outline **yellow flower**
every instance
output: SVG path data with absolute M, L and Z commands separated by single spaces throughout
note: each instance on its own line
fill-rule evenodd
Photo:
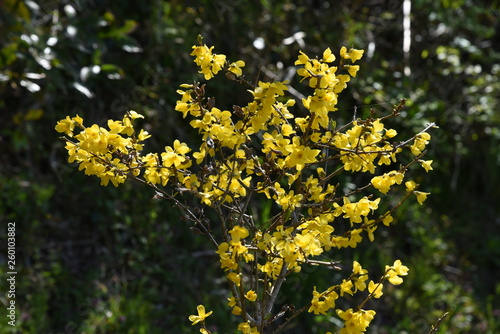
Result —
M 402 283 L 403 279 L 399 276 L 405 276 L 408 274 L 409 268 L 403 265 L 401 261 L 400 260 L 396 260 L 393 265 L 394 266 L 386 266 L 385 270 L 386 270 L 385 278 L 387 278 L 390 283 L 394 285 L 398 285 Z
M 190 151 L 190 149 L 187 144 L 183 143 L 176 139 L 174 142 L 174 148 L 167 146 L 165 148 L 165 152 L 161 154 L 162 161 L 164 167 L 169 167 L 174 166 L 178 168 L 187 161 L 186 157 L 184 155 Z
M 403 279 L 402 278 L 398 276 L 396 272 L 392 270 L 389 270 L 385 276 L 391 284 L 396 285 L 400 285 L 403 281 Z
M 397 184 L 401 184 L 402 181 L 404 177 L 404 174 L 397 172 L 393 171 L 385 174 L 381 176 L 377 176 L 373 178 L 372 178 L 371 182 L 373 186 L 385 194 L 389 191 L 390 187 L 396 183 Z
M 382 176 L 374 176 L 376 177 L 372 178 L 371 183 L 374 187 L 380 191 L 385 194 L 389 191 L 391 185 L 390 179 Z
M 342 58 L 346 59 L 350 59 L 352 62 L 353 63 L 358 60 L 362 58 L 364 51 L 365 50 L 350 49 L 348 52 L 347 49 L 344 45 L 340 50 L 340 54 Z
M 370 281 L 368 285 L 368 289 L 369 293 L 373 295 L 374 298 L 380 298 L 383 294 L 383 290 L 382 292 L 383 286 L 381 283 L 375 283 L 374 281 Z
M 411 150 L 412 154 L 416 156 L 420 154 L 425 148 L 431 138 L 431 137 L 428 133 L 424 132 L 422 132 L 416 136 L 413 145 L 411 146 Z
M 219 245 L 219 246 L 217 251 L 215 252 L 219 255 L 221 264 L 221 268 L 223 268 L 227 270 L 233 269 L 234 270 L 238 268 L 238 264 L 234 261 L 232 255 L 231 257 L 231 253 L 228 252 L 229 248 L 229 244 L 224 242 Z
M 138 139 L 139 141 L 143 141 L 151 137 L 151 135 L 146 131 L 142 129 L 141 128 L 139 135 L 138 134 Z
M 227 275 L 227 276 L 229 280 L 230 280 L 238 286 L 242 285 L 241 284 L 241 276 L 238 274 L 234 272 L 232 272 Z
M 283 136 L 289 136 L 295 133 L 292 126 L 289 124 L 283 124 L 281 129 L 282 131 Z
M 229 297 L 228 300 L 228 306 L 232 307 L 236 305 L 236 300 L 234 296 L 233 297 Z
M 235 242 L 239 242 L 242 239 L 246 238 L 249 234 L 248 230 L 245 227 L 241 226 L 235 226 L 229 232 L 231 236 L 231 241 Z
M 310 59 L 304 52 L 300 51 L 300 55 L 299 55 L 297 60 L 295 61 L 294 65 L 303 65 L 307 64 L 310 60 Z
M 331 287 L 322 293 L 316 291 L 316 287 L 314 287 L 313 296 L 310 307 L 307 312 L 314 312 L 314 314 L 326 314 L 327 311 L 335 307 L 335 301 L 340 297 L 333 289 L 337 287 Z
M 366 288 L 366 284 L 365 282 L 368 278 L 367 274 L 369 274 L 367 270 L 362 268 L 362 266 L 357 261 L 353 261 L 353 276 L 354 285 L 356 290 L 364 291 Z
M 328 63 L 335 61 L 335 55 L 333 55 L 331 50 L 332 49 L 328 48 L 324 51 L 323 56 L 324 57 L 320 60 L 323 62 Z
M 344 329 L 343 327 L 340 332 L 341 334 L 360 333 L 364 333 L 369 324 L 374 317 L 376 312 L 372 310 L 368 310 L 368 311 L 361 309 L 355 312 L 351 309 L 344 311 L 337 309 L 336 311 L 340 318 L 345 321 Z
M 385 226 L 389 226 L 391 222 L 393 222 L 394 219 L 393 218 L 390 214 L 387 214 L 383 219 L 382 221 Z
M 234 62 L 229 65 L 229 69 L 228 70 L 238 76 L 240 76 L 242 75 L 242 71 L 241 67 L 243 67 L 245 66 L 245 62 L 241 60 L 236 61 L 238 62 Z
M 416 187 L 416 183 L 413 181 L 408 181 L 404 183 L 406 184 L 405 185 L 408 192 L 409 192 L 413 191 Z
M 189 316 L 189 320 L 192 321 L 192 325 L 194 325 L 200 322 L 202 322 L 209 316 L 214 312 L 212 311 L 205 313 L 205 307 L 202 305 L 198 305 L 197 307 L 198 315 L 191 315 Z
M 67 118 L 60 121 L 59 120 L 55 128 L 57 132 L 68 134 L 69 134 L 73 131 L 74 125 L 69 116 L 67 116 L 65 117 Z
M 354 286 L 351 280 L 346 280 L 344 279 L 340 285 L 340 295 L 343 296 L 344 294 L 345 293 L 349 293 L 347 294 L 353 295 L 353 293 L 352 289 Z
M 387 131 L 386 129 L 385 135 L 386 137 L 391 138 L 395 137 L 397 135 L 397 131 L 393 129 L 388 129 Z
M 276 203 L 281 206 L 285 210 L 292 209 L 301 205 L 301 200 L 303 199 L 303 195 L 299 194 L 295 195 L 293 190 L 291 190 L 288 194 L 284 193 L 279 195 L 276 200 Z
M 122 121 L 120 121 L 108 120 L 108 125 L 111 134 L 117 134 L 124 130 L 125 128 Z
M 427 197 L 430 193 L 423 192 L 417 191 L 414 192 L 417 198 L 418 203 L 421 205 L 422 205 L 424 201 L 425 201 Z
M 248 300 L 252 302 L 256 300 L 257 299 L 257 295 L 254 290 L 250 290 L 245 294 L 245 298 L 249 299 Z
M 80 116 L 76 115 L 75 117 L 71 118 L 68 116 L 64 119 L 58 122 L 55 128 L 57 132 L 63 133 L 69 135 L 67 136 L 72 137 L 73 133 L 74 126 L 76 125 L 83 126 L 83 120 Z
M 193 50 L 191 55 L 196 57 L 194 61 L 201 69 L 199 72 L 204 74 L 205 79 L 207 80 L 211 79 L 214 75 L 218 73 L 224 65 L 226 60 L 226 55 L 221 55 L 213 54 L 212 51 L 214 47 L 213 46 L 209 48 L 205 45 L 201 46 L 192 46 Z
M 352 77 L 356 77 L 356 75 L 359 69 L 359 65 L 352 65 L 347 67 L 348 72 Z
M 139 118 L 144 118 L 144 116 L 140 114 L 133 110 L 131 110 L 127 113 L 129 117 L 133 120 Z
M 312 149 L 308 147 L 304 146 L 300 144 L 300 137 L 293 137 L 293 143 L 290 148 L 291 152 L 285 159 L 285 165 L 288 167 L 296 167 L 297 170 L 300 171 L 304 168 L 307 163 L 312 163 L 316 161 L 316 157 L 320 152 L 320 150 Z
M 395 261 L 393 265 L 394 270 L 396 271 L 398 275 L 402 276 L 406 276 L 408 274 L 409 268 L 401 264 L 403 263 L 399 259 Z
M 431 165 L 433 161 L 434 160 L 428 160 L 426 161 L 421 161 L 421 165 L 426 171 L 427 173 L 429 170 L 433 170 L 433 169 Z
M 324 305 L 324 301 L 321 301 L 320 299 L 321 295 L 322 294 L 316 291 L 316 287 L 314 287 L 313 296 L 312 300 L 311 301 L 311 305 L 309 309 L 308 308 L 308 312 L 314 312 L 316 315 L 321 313 L 323 314 L 325 313 L 323 305 Z
M 250 324 L 246 323 L 240 323 L 238 326 L 238 330 L 239 330 L 244 333 L 247 334 L 249 334 L 251 330 Z

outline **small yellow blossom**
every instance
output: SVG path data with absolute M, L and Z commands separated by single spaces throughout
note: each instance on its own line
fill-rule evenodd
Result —
M 245 295 L 245 298 L 252 302 L 253 302 L 257 299 L 257 295 L 254 290 L 249 290 Z
M 189 320 L 192 321 L 192 325 L 194 325 L 200 322 L 202 322 L 209 316 L 214 312 L 212 311 L 211 311 L 207 313 L 205 311 L 205 307 L 202 305 L 198 305 L 197 307 L 198 315 L 191 315 L 189 316 Z
M 373 281 L 371 279 L 368 285 L 368 289 L 369 293 L 373 295 L 374 298 L 380 298 L 383 294 L 383 285 L 380 283 L 376 283 Z
M 318 314 L 326 314 L 327 311 L 335 307 L 335 303 L 339 296 L 333 289 L 337 287 L 331 287 L 322 293 L 316 291 L 316 287 L 314 287 L 313 296 L 310 307 L 307 312 L 312 312 L 317 315 Z
M 229 232 L 231 236 L 231 241 L 235 242 L 239 242 L 242 239 L 246 238 L 249 234 L 249 232 L 245 227 L 241 226 L 235 226 Z
M 415 136 L 414 144 L 410 147 L 412 154 L 416 156 L 422 153 L 431 138 L 431 137 L 428 133 L 424 132 L 421 133 Z
M 399 276 L 405 276 L 408 274 L 409 268 L 403 265 L 401 261 L 400 260 L 396 260 L 393 265 L 394 266 L 386 266 L 385 270 L 386 270 L 385 278 L 387 278 L 390 283 L 394 285 L 398 285 L 402 283 L 403 279 Z
M 283 136 L 289 136 L 295 133 L 292 126 L 289 124 L 284 124 L 281 129 L 282 131 Z
M 288 167 L 294 167 L 299 171 L 303 169 L 307 163 L 311 163 L 316 161 L 316 157 L 320 152 L 320 150 L 314 149 L 301 145 L 299 137 L 293 137 L 293 142 L 289 149 L 292 152 L 285 158 L 285 165 Z
M 131 110 L 127 112 L 127 116 L 128 116 L 133 120 L 134 120 L 138 118 L 142 118 L 143 120 L 144 116 L 140 114 L 133 110 Z
M 241 275 L 238 274 L 234 272 L 232 272 L 227 275 L 228 279 L 232 281 L 232 282 L 236 284 L 236 286 L 240 286 L 241 284 Z
M 344 320 L 345 323 L 344 328 L 341 329 L 340 334 L 348 334 L 361 333 L 365 332 L 370 323 L 373 319 L 376 313 L 375 311 L 371 310 L 365 310 L 361 309 L 357 311 L 353 311 L 351 308 L 345 311 L 338 309 L 336 311 L 340 318 Z
M 340 296 L 342 296 L 345 294 L 343 293 L 348 293 L 349 295 L 353 295 L 353 291 L 352 290 L 354 286 L 352 281 L 344 279 L 340 285 Z
M 418 203 L 421 205 L 423 204 L 423 203 L 427 198 L 427 197 L 430 193 L 423 192 L 417 191 L 415 191 L 414 194 L 416 195 Z
M 237 329 L 244 334 L 259 334 L 255 325 L 260 320 L 249 313 L 259 309 L 257 291 L 243 285 L 265 281 L 260 297 L 277 293 L 279 280 L 309 264 L 329 263 L 313 259 L 333 248 L 354 248 L 365 239 L 374 240 L 374 232 L 381 223 L 388 226 L 393 222 L 392 209 L 381 216 L 379 209 L 388 207 L 375 193 L 387 194 L 391 188 L 404 182 L 404 173 L 415 161 L 403 163 L 398 169 L 387 172 L 381 165 L 394 166 L 399 162 L 396 155 L 409 148 L 427 172 L 432 169 L 432 160 L 420 160 L 431 137 L 426 131 L 398 144 L 390 140 L 398 134 L 395 129 L 386 129 L 383 122 L 390 117 L 373 114 L 338 126 L 333 115 L 338 106 L 338 95 L 357 74 L 360 66 L 353 64 L 363 57 L 364 50 L 342 48 L 338 60 L 329 47 L 319 56 L 311 58 L 301 51 L 296 62 L 298 75 L 307 82 L 311 92 L 301 99 L 303 109 L 298 118 L 291 108 L 296 101 L 285 96 L 288 87 L 286 82 L 255 82 L 249 90 L 251 98 L 247 105 L 234 106 L 232 111 L 219 109 L 205 93 L 204 85 L 197 83 L 181 85 L 177 91 L 180 96 L 174 108 L 185 118 L 190 115 L 190 124 L 201 140 L 193 153 L 188 145 L 177 140 L 158 153 L 143 153 L 144 141 L 151 136 L 147 131 L 134 128 L 133 120 L 144 117 L 134 111 L 127 112 L 121 120 L 108 120 L 106 128 L 96 124 L 86 127 L 79 116 L 60 120 L 55 127 L 57 131 L 65 134 L 69 162 L 77 162 L 86 175 L 96 175 L 104 186 L 110 183 L 116 186 L 135 176 L 152 186 L 169 185 L 173 194 L 196 196 L 200 203 L 218 211 L 225 223 L 220 234 L 227 238 L 216 247 L 220 265 L 234 289 L 234 296 L 227 299 L 232 314 L 244 317 Z M 390 266 L 386 266 L 382 282 L 369 281 L 368 272 L 357 261 L 353 261 L 352 274 L 338 280 L 336 284 L 323 291 L 313 290 L 308 311 L 318 315 L 335 309 L 338 298 L 368 290 L 370 298 L 381 298 L 385 281 L 395 285 L 401 284 L 409 269 L 397 260 Z M 200 37 L 200 45 L 193 47 L 191 55 L 207 81 L 223 69 L 231 80 L 243 74 L 244 61 L 229 62 L 225 55 L 213 53 L 213 47 L 203 45 Z M 344 325 L 340 334 L 364 333 L 375 315 L 375 311 L 359 309 L 336 310 Z M 280 213 L 271 219 L 267 211 L 257 217 L 264 222 L 260 231 L 252 219 L 253 207 L 248 196 L 253 192 L 265 195 Z M 343 171 L 373 174 L 368 178 L 370 186 L 353 187 L 337 184 L 337 174 Z M 213 312 L 206 312 L 204 305 L 198 305 L 196 315 L 188 316 L 193 325 L 200 324 L 202 334 L 210 334 L 203 321 Z M 406 181 L 407 196 L 414 194 L 421 205 L 430 193 L 417 191 L 418 185 L 413 181 Z M 194 213 L 202 219 L 205 213 L 200 209 Z M 344 220 L 347 226 L 336 227 Z M 354 174 L 353 180 L 362 180 Z
M 353 63 L 358 60 L 362 58 L 364 51 L 364 50 L 353 49 L 351 48 L 348 52 L 347 49 L 344 45 L 340 50 L 340 54 L 342 58 L 346 59 L 350 59 L 352 62 Z
M 426 161 L 421 161 L 421 165 L 426 171 L 427 173 L 429 170 L 433 170 L 433 169 L 431 165 L 433 161 L 434 160 L 428 160 Z
M 359 65 L 352 65 L 347 67 L 348 72 L 352 77 L 356 77 L 356 75 L 359 69 Z
M 66 116 L 66 118 L 57 122 L 57 124 L 55 128 L 57 132 L 68 134 L 71 134 L 74 128 L 74 123 L 69 116 Z
M 390 187 L 395 184 L 401 184 L 402 181 L 404 177 L 404 174 L 397 172 L 392 172 L 388 173 L 383 174 L 385 175 L 380 176 L 376 176 L 372 178 L 371 182 L 374 187 L 380 191 L 385 194 L 389 191 Z
M 202 69 L 198 72 L 203 73 L 206 80 L 210 79 L 221 70 L 225 63 L 226 59 L 226 55 L 221 55 L 213 54 L 212 51 L 214 47 L 213 46 L 209 48 L 205 45 L 201 46 L 193 46 L 193 50 L 190 55 L 195 56 L 194 62 Z
M 393 269 L 397 272 L 397 274 L 401 276 L 405 276 L 408 274 L 409 268 L 403 265 L 402 264 L 401 260 L 396 260 L 393 265 Z
M 336 57 L 333 54 L 330 48 L 328 48 L 323 52 L 323 56 L 321 60 L 322 62 L 329 63 L 335 61 Z
M 228 300 L 228 306 L 232 307 L 236 305 L 236 300 L 234 296 L 233 297 L 229 297 Z
M 405 185 L 408 192 L 409 192 L 413 191 L 416 187 L 416 183 L 414 181 L 410 180 L 410 181 L 405 182 Z
M 387 131 L 386 129 L 385 135 L 386 137 L 391 138 L 395 137 L 397 135 L 397 131 L 393 129 L 388 129 Z
M 245 66 L 245 62 L 241 60 L 236 61 L 238 62 L 234 62 L 230 64 L 228 70 L 238 76 L 241 76 L 242 74 L 242 70 L 241 68 Z
M 392 216 L 390 214 L 386 214 L 382 221 L 382 222 L 385 226 L 389 226 L 393 221 L 394 220 Z
M 77 125 L 81 127 L 83 126 L 83 120 L 80 116 L 76 115 L 75 117 L 71 118 L 67 115 L 65 119 L 58 121 L 58 122 L 55 128 L 57 132 L 63 133 L 71 137 L 73 136 L 73 132 L 75 125 Z
M 240 323 L 238 326 L 238 330 L 242 332 L 244 334 L 259 334 L 259 333 L 256 327 L 251 327 L 251 325 L 247 322 L 243 323 Z
M 365 282 L 368 278 L 367 274 L 369 274 L 367 270 L 362 268 L 362 266 L 357 261 L 353 261 L 353 278 L 352 280 L 354 283 L 355 290 L 364 291 L 366 288 L 366 284 Z

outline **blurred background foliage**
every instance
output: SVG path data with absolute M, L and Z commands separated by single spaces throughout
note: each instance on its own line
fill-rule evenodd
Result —
M 214 254 L 202 236 L 194 235 L 171 204 L 152 200 L 152 190 L 139 184 L 126 184 L 117 189 L 99 186 L 99 179 L 87 177 L 67 163 L 66 154 L 54 128 L 57 119 L 80 114 L 88 124 L 119 118 L 131 108 L 147 115 L 142 126 L 153 134 L 148 150 L 159 150 L 176 138 L 189 142 L 193 137 L 174 108 L 178 84 L 200 80 L 189 54 L 198 34 L 203 34 L 206 43 L 233 60 L 245 59 L 247 78 L 290 80 L 298 99 L 305 88 L 294 76 L 293 63 L 300 49 L 312 57 L 330 46 L 336 54 L 342 45 L 366 49 L 359 74 L 340 98 L 338 123 L 351 119 L 356 105 L 359 112 L 386 112 L 403 97 L 409 99 L 403 116 L 392 124 L 405 139 L 431 121 L 438 123 L 426 159 L 433 159 L 434 172 L 414 175 L 432 195 L 423 207 L 411 203 L 400 208 L 394 228 L 380 231 L 378 241 L 344 253 L 345 258 L 356 258 L 375 273 L 397 257 L 412 269 L 406 283 L 383 296 L 383 302 L 370 305 L 379 313 L 369 331 L 376 333 L 426 333 L 444 312 L 449 312 L 438 333 L 498 333 L 500 312 L 500 214 L 499 210 L 500 142 L 500 58 L 499 1 L 487 1 L 411 0 L 411 10 L 396 0 L 334 1 L 311 0 L 207 1 L 51 0 L 43 1 L 0 0 L 0 109 L 3 117 L 0 129 L 0 220 L 17 222 L 17 328 L 10 328 L 4 318 L 0 323 L 0 333 L 193 333 L 188 317 L 200 302 L 215 312 L 209 322 L 216 333 L 228 333 L 232 327 L 225 300 L 227 292 Z M 307 269 L 300 280 L 291 280 L 283 294 L 294 294 L 297 305 L 310 299 L 311 284 L 326 285 L 333 280 L 329 271 Z M 221 109 L 247 101 L 245 89 L 235 90 L 223 80 L 215 79 L 208 87 L 208 94 L 215 96 Z M 287 333 L 310 333 L 335 329 L 334 318 L 305 316 L 291 325 Z M 0 256 L 0 272 L 5 273 L 5 247 Z M 404 25 L 405 16 L 411 18 L 409 27 Z M 0 299 L 6 306 L 6 295 L 2 292 Z M 5 241 L 5 229 L 0 233 Z

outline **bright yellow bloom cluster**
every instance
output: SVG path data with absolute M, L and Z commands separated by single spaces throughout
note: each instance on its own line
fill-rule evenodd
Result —
M 203 74 L 206 80 L 210 79 L 227 65 L 226 62 L 226 56 L 221 54 L 213 54 L 212 51 L 214 48 L 213 46 L 209 48 L 205 45 L 198 46 L 192 46 L 193 50 L 190 55 L 195 56 L 194 62 L 201 68 L 199 72 Z M 245 66 L 245 63 L 241 60 L 237 61 L 228 65 L 228 71 L 233 73 L 238 76 L 242 76 L 242 70 L 241 68 Z
M 335 302 L 340 296 L 333 290 L 328 290 L 322 293 L 317 292 L 315 286 L 313 293 L 313 297 L 311 301 L 311 305 L 308 310 L 308 312 L 312 312 L 315 314 L 327 314 L 328 311 L 335 308 Z
M 360 334 L 365 332 L 370 323 L 373 319 L 376 313 L 375 311 L 371 310 L 366 311 L 362 309 L 355 311 L 354 312 L 352 308 L 345 311 L 338 309 L 336 311 L 340 318 L 344 320 L 344 328 L 341 329 L 340 334 Z
M 427 144 L 428 144 L 431 137 L 428 133 L 424 132 L 422 132 L 415 137 L 413 145 L 411 146 L 411 150 L 412 154 L 416 156 L 421 154 L 422 152 L 425 148 Z
M 244 227 L 240 226 L 235 226 L 230 232 L 231 238 L 229 242 L 220 243 L 218 249 L 217 254 L 219 254 L 221 264 L 221 268 L 228 270 L 238 270 L 238 262 L 241 256 L 246 262 L 253 261 L 254 258 L 252 254 L 250 254 L 248 248 L 242 243 L 242 239 L 246 238 L 249 234 L 248 230 Z
M 401 261 L 400 260 L 396 260 L 392 266 L 386 266 L 386 269 L 385 267 L 386 272 L 385 279 L 386 277 L 391 284 L 396 285 L 402 284 L 403 280 L 400 276 L 405 276 L 408 274 L 409 268 L 403 265 Z
M 367 285 L 368 277 L 368 271 L 362 268 L 360 264 L 356 261 L 353 262 L 353 270 L 349 279 L 344 279 L 340 284 L 332 286 L 320 294 L 314 287 L 312 300 L 308 311 L 317 314 L 325 314 L 331 309 L 335 309 L 335 301 L 346 293 L 352 295 L 357 292 L 368 290 L 369 294 L 363 305 L 371 298 L 380 298 L 383 294 L 383 282 L 386 278 L 390 283 L 397 285 L 402 284 L 402 277 L 408 274 L 408 268 L 402 265 L 401 260 L 396 260 L 392 266 L 386 266 L 386 273 L 382 278 L 380 282 L 376 283 L 371 279 Z M 340 318 L 344 320 L 344 326 L 339 333 L 364 333 L 376 314 L 374 310 L 363 310 L 360 305 L 357 310 L 349 309 L 345 311 L 337 309 L 336 312 Z
M 85 127 L 81 117 L 66 118 L 58 122 L 56 130 L 66 135 L 66 145 L 70 162 L 77 161 L 86 174 L 98 176 L 104 186 L 110 182 L 116 186 L 128 179 L 136 179 L 150 185 L 168 198 L 188 193 L 197 197 L 202 205 L 213 208 L 220 220 L 221 231 L 217 239 L 205 222 L 209 219 L 201 210 L 193 211 L 177 202 L 197 228 L 210 237 L 216 247 L 221 267 L 225 272 L 233 292 L 228 302 L 233 314 L 243 318 L 238 328 L 243 333 L 256 334 L 270 324 L 274 304 L 281 286 L 288 275 L 299 272 L 307 264 L 323 265 L 340 270 L 332 261 L 321 261 L 317 258 L 332 250 L 357 246 L 365 237 L 374 242 L 376 229 L 381 225 L 389 226 L 393 219 L 391 213 L 413 193 L 421 204 L 429 193 L 416 191 L 418 184 L 408 179 L 405 184 L 409 194 L 384 213 L 377 212 L 385 195 L 404 182 L 407 169 L 417 162 L 427 171 L 432 170 L 431 162 L 420 159 L 430 139 L 426 129 L 408 140 L 396 143 L 392 140 L 398 133 L 383 124 L 387 119 L 398 116 L 404 102 L 395 107 L 392 113 L 381 118 L 358 118 L 338 128 L 332 120 L 332 113 L 337 110 L 338 95 L 358 72 L 359 66 L 353 64 L 363 56 L 363 50 L 341 48 L 339 64 L 332 66 L 336 58 L 328 47 L 320 58 L 311 58 L 301 51 L 295 64 L 299 67 L 297 73 L 313 92 L 300 102 L 307 112 L 299 118 L 294 113 L 295 100 L 284 97 L 288 87 L 284 81 L 249 83 L 242 78 L 244 62 L 239 60 L 230 64 L 225 55 L 216 54 L 200 41 L 191 53 L 205 79 L 209 80 L 223 70 L 228 78 L 249 85 L 249 102 L 243 106 L 234 106 L 228 111 L 205 96 L 205 84 L 182 84 L 177 92 L 180 96 L 175 107 L 199 134 L 201 140 L 199 146 L 193 147 L 176 140 L 162 152 L 143 154 L 143 142 L 150 136 L 146 131 L 133 129 L 133 120 L 144 117 L 133 111 L 128 112 L 120 121 L 109 120 L 107 129 L 96 125 Z M 368 272 L 355 260 L 351 275 L 321 292 L 315 289 L 308 310 L 315 314 L 324 314 L 335 309 L 336 299 L 368 290 L 369 298 L 380 298 L 383 293 L 383 280 L 399 285 L 409 270 L 398 260 L 388 267 L 384 277 L 378 282 L 369 279 Z M 375 315 L 374 311 L 358 309 L 335 310 L 345 324 L 343 333 L 363 333 Z M 362 185 L 336 185 L 334 177 L 342 171 L 375 174 Z M 257 197 L 272 201 L 274 216 L 263 222 L 252 200 Z M 194 324 L 201 323 L 201 333 L 209 333 L 202 323 L 210 314 L 200 304 L 198 314 L 188 317 Z M 399 155 L 406 148 L 416 157 L 407 163 L 400 162 Z M 389 172 L 380 174 L 380 165 L 386 165 Z M 158 187 L 172 185 L 171 192 Z
M 297 118 L 296 122 L 304 133 L 307 129 L 318 130 L 321 128 L 326 129 L 329 125 L 329 113 L 335 111 L 339 93 L 346 88 L 351 76 L 355 76 L 359 67 L 352 65 L 343 66 L 348 70 L 349 75 L 338 73 L 339 67 L 328 65 L 336 59 L 329 48 L 324 51 L 322 59 L 311 59 L 302 51 L 294 65 L 301 65 L 304 67 L 297 70 L 297 74 L 302 77 L 302 80 L 308 80 L 309 86 L 314 89 L 314 94 L 301 100 L 303 104 L 312 114 L 305 118 Z M 362 50 L 352 50 L 348 53 L 344 52 L 343 58 L 353 61 L 359 59 L 363 52 Z
M 226 55 L 217 55 L 212 54 L 213 47 L 208 48 L 205 44 L 204 46 L 193 46 L 193 50 L 191 55 L 196 57 L 194 61 L 197 65 L 201 68 L 200 73 L 202 73 L 207 80 L 211 78 L 221 70 L 225 63 L 226 59 Z
M 379 120 L 371 122 L 366 122 L 359 124 L 355 120 L 351 129 L 343 133 L 337 133 L 330 141 L 341 153 L 341 160 L 344 164 L 345 171 L 358 171 L 375 173 L 375 160 L 378 165 L 389 165 L 396 161 L 396 154 L 401 152 L 400 148 L 393 146 L 386 140 L 395 136 L 396 131 L 392 129 L 386 130 L 383 123 Z
M 67 117 L 56 124 L 56 130 L 67 135 L 75 141 L 67 139 L 66 146 L 69 155 L 68 162 L 76 162 L 80 163 L 79 170 L 85 170 L 85 175 L 95 175 L 101 179 L 101 185 L 107 185 L 110 181 L 116 186 L 125 181 L 128 175 L 138 176 L 140 172 L 140 162 L 137 158 L 137 154 L 142 150 L 142 142 L 151 136 L 145 131 L 141 130 L 139 134 L 131 138 L 128 136 L 135 133 L 131 123 L 134 119 L 144 117 L 131 110 L 124 116 L 122 121 L 118 121 L 108 120 L 108 126 L 109 130 L 95 124 L 90 127 L 84 127 L 82 118 L 78 116 L 71 118 Z M 74 136 L 75 127 L 80 128 L 81 132 Z

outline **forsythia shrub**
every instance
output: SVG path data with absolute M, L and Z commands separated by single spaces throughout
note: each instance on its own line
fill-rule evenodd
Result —
M 333 254 L 343 248 L 356 248 L 364 238 L 374 241 L 376 229 L 382 225 L 391 226 L 392 212 L 413 195 L 421 205 L 428 194 L 417 190 L 418 186 L 413 180 L 405 180 L 406 195 L 390 202 L 386 195 L 392 188 L 403 184 L 408 170 L 418 164 L 428 171 L 432 169 L 430 161 L 421 160 L 431 136 L 427 132 L 435 124 L 430 124 L 411 138 L 396 142 L 397 131 L 386 127 L 385 121 L 400 114 L 404 100 L 385 116 L 375 117 L 374 110 L 367 119 L 355 118 L 338 128 L 332 119 L 339 96 L 360 67 L 353 64 L 363 56 L 363 50 L 341 48 L 337 66 L 332 65 L 337 58 L 328 47 L 320 58 L 311 58 L 302 52 L 295 63 L 299 68 L 296 73 L 310 86 L 311 94 L 299 102 L 309 112 L 303 117 L 297 117 L 292 109 L 297 101 L 284 97 L 288 88 L 286 82 L 248 82 L 242 75 L 243 61 L 229 62 L 224 55 L 213 54 L 213 48 L 203 44 L 201 38 L 191 53 L 206 81 L 221 72 L 237 83 L 247 85 L 252 98 L 246 106 L 234 106 L 232 111 L 217 108 L 212 99 L 205 97 L 205 83 L 183 84 L 177 92 L 181 96 L 175 107 L 200 134 L 201 142 L 197 148 L 176 140 L 161 153 L 143 153 L 144 143 L 150 136 L 147 132 L 133 128 L 133 120 L 144 117 L 133 110 L 126 113 L 122 120 L 108 120 L 107 129 L 98 125 L 84 126 L 81 116 L 69 117 L 58 122 L 56 130 L 64 134 L 70 163 L 76 161 L 85 174 L 99 176 L 102 185 L 117 185 L 131 179 L 138 180 L 151 186 L 156 192 L 156 197 L 172 200 L 213 244 L 231 288 L 228 305 L 232 313 L 240 319 L 237 329 L 243 333 L 265 333 L 278 318 L 283 318 L 273 333 L 281 332 L 292 319 L 305 311 L 316 314 L 336 313 L 345 323 L 339 333 L 363 333 L 375 316 L 375 311 L 362 309 L 368 300 L 381 297 L 386 284 L 400 285 L 409 269 L 398 260 L 386 267 L 383 277 L 373 278 L 356 260 L 352 264 L 352 271 L 326 289 L 318 291 L 314 286 L 309 304 L 299 308 L 284 307 L 275 311 L 278 294 L 287 277 L 299 273 L 304 265 L 321 265 L 340 271 L 339 263 L 318 260 L 318 255 Z M 267 221 L 255 221 L 248 204 L 257 196 L 274 202 L 278 213 Z M 334 182 L 341 172 L 367 174 L 366 183 L 348 191 Z M 198 197 L 200 206 L 210 207 L 218 216 L 218 232 L 213 232 L 204 211 L 184 204 L 182 194 Z M 197 314 L 189 316 L 189 321 L 200 326 L 200 333 L 210 333 L 205 324 L 212 311 L 206 313 L 204 305 L 198 305 Z M 337 299 L 362 292 L 365 297 L 361 304 L 345 310 L 336 307 Z M 379 213 L 380 201 L 387 201 L 388 210 Z M 399 154 L 409 150 L 407 162 L 403 162 Z M 381 164 L 387 172 L 380 174 Z

